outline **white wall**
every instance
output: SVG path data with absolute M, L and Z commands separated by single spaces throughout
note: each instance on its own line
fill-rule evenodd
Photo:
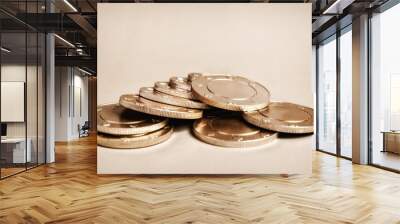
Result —
M 67 67 L 56 67 L 55 70 L 55 141 L 66 141 L 68 138 L 68 131 L 67 118 L 64 117 L 68 116 L 68 101 L 69 97 L 68 92 L 68 85 L 69 83 L 68 78 L 69 78 L 68 74 Z
M 1 122 L 24 122 L 25 118 L 24 119 L 25 103 L 25 82 L 9 82 L 1 81 L 1 108 L 3 108 L 1 111 Z
M 79 133 L 77 128 L 78 124 L 83 125 L 85 121 L 88 121 L 88 104 L 89 106 L 88 97 L 88 77 L 86 76 L 82 76 L 83 73 L 81 73 L 77 70 L 75 70 L 74 81 L 73 83 L 74 87 L 73 95 L 74 102 L 72 103 L 74 106 L 72 109 L 72 118 L 71 122 L 72 130 L 71 130 L 73 138 L 75 138 L 79 137 Z M 75 73 L 78 72 L 78 75 Z
M 25 134 L 30 139 L 32 152 L 32 161 L 36 162 L 36 153 L 39 153 L 39 163 L 43 163 L 44 159 L 45 141 L 44 137 L 45 133 L 44 108 L 44 75 L 40 66 L 27 66 L 19 64 L 5 64 L 1 66 L 1 81 L 12 81 L 25 82 L 26 84 L 27 97 L 26 102 L 26 108 L 21 109 L 26 110 L 27 120 L 26 122 L 7 122 L 7 137 L 25 137 Z M 7 108 L 1 108 L 1 110 L 7 110 Z M 7 97 L 6 95 L 1 97 Z
M 312 23 L 304 23 L 305 11 L 312 5 L 304 4 L 170 4 L 106 4 L 98 4 L 100 10 L 106 11 L 98 19 L 98 43 L 103 45 L 99 48 L 98 65 L 99 72 L 98 81 L 98 104 L 117 102 L 121 94 L 137 92 L 141 86 L 153 86 L 155 81 L 164 81 L 174 75 L 184 75 L 190 72 L 198 72 L 239 74 L 258 81 L 265 85 L 270 90 L 273 100 L 284 100 L 313 107 L 313 102 L 311 74 L 311 43 L 307 45 L 311 38 L 311 33 L 307 33 Z M 118 15 L 109 12 L 120 10 Z
M 36 74 L 36 67 L 32 66 L 25 67 L 25 65 L 10 64 L 8 65 L 1 65 L 1 81 L 11 81 L 26 82 L 25 77 L 27 72 L 30 74 Z M 31 108 L 30 108 L 28 112 L 36 111 L 37 104 L 36 103 L 36 88 L 32 88 L 32 86 L 36 86 L 36 80 L 33 80 L 30 75 L 28 75 L 28 82 L 29 86 L 27 86 L 27 95 L 28 97 L 27 102 Z M 8 122 L 7 131 L 7 135 L 10 137 L 25 137 L 25 122 Z M 28 123 L 28 129 L 31 127 L 35 130 L 35 136 L 36 134 L 36 119 L 37 121 L 36 113 L 27 113 L 29 125 Z M 33 131 L 28 130 L 28 137 L 30 132 L 31 134 Z M 1 108 L 2 110 L 6 110 L 8 108 Z
M 56 67 L 56 76 L 55 107 L 55 141 L 67 141 L 79 138 L 78 128 L 78 124 L 83 125 L 88 119 L 88 78 L 76 68 L 68 67 Z M 82 114 L 77 106 L 77 105 L 81 105 Z M 78 91 L 80 91 L 80 99 L 79 95 Z M 81 101 L 79 104 L 79 98 Z

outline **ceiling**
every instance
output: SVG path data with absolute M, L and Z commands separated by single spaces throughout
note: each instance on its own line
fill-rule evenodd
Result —
M 54 32 L 59 36 L 55 39 L 56 47 L 56 64 L 85 67 L 96 72 L 97 12 L 97 3 L 144 3 L 153 2 L 160 3 L 183 2 L 198 2 L 200 1 L 144 0 L 47 0 L 47 7 L 46 0 L 23 1 L 19 0 L 1 0 L 0 5 L 0 23 L 2 32 L 5 39 L 2 43 L 10 43 L 9 46 L 16 49 L 15 52 L 25 49 L 17 46 L 24 46 L 25 40 L 22 36 L 26 29 L 31 31 L 48 32 Z M 227 1 L 219 0 L 203 0 L 204 3 L 233 3 L 231 2 L 243 3 L 311 3 L 313 11 L 312 24 L 313 22 L 313 40 L 317 41 L 327 35 L 329 35 L 329 28 L 335 25 L 337 21 L 347 16 L 352 16 L 364 11 L 379 6 L 388 0 L 340 0 L 340 4 L 335 3 L 336 0 L 257 0 L 243 1 L 233 0 Z M 28 45 L 27 51 L 29 52 L 36 48 L 33 43 Z M 328 7 L 330 11 L 326 14 Z

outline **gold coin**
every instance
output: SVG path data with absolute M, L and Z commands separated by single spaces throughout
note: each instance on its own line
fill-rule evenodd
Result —
M 167 125 L 161 129 L 150 133 L 134 135 L 120 136 L 98 133 L 97 138 L 97 144 L 105 147 L 119 149 L 131 149 L 147 147 L 161 143 L 169 139 L 172 134 L 173 130 L 172 126 Z
M 139 95 L 144 98 L 161 103 L 177 106 L 189 108 L 200 109 L 207 109 L 210 107 L 209 106 L 201 102 L 188 99 L 180 97 L 178 97 L 170 95 L 160 92 L 154 90 L 154 88 L 150 87 L 142 87 L 139 92 Z
M 183 77 L 171 77 L 169 83 L 170 86 L 174 88 L 181 89 L 183 89 L 191 91 L 191 84 L 189 83 L 187 78 Z
M 275 131 L 287 133 L 296 133 L 300 134 L 305 133 L 312 133 L 314 128 L 313 127 L 313 109 L 308 107 L 302 106 L 297 104 L 282 102 L 274 102 L 267 105 L 269 106 L 260 110 L 249 112 L 245 112 L 243 116 L 245 120 L 252 124 L 262 128 L 264 128 Z
M 192 91 L 197 99 L 209 105 L 219 108 L 236 111 L 249 111 L 261 109 L 265 107 L 269 104 L 270 97 L 270 93 L 265 87 L 258 83 L 239 76 L 215 75 L 211 76 L 202 76 L 197 78 L 192 81 Z
M 154 89 L 160 92 L 170 95 L 184 98 L 189 99 L 196 99 L 192 93 L 192 91 L 183 89 L 175 88 L 171 87 L 168 82 L 156 82 L 154 86 Z
M 158 116 L 173 118 L 182 119 L 197 119 L 202 117 L 202 110 L 187 108 L 170 105 L 148 100 L 137 95 L 131 94 L 127 94 L 121 96 L 119 101 L 120 105 L 126 108 L 141 112 Z
M 192 81 L 193 80 L 203 75 L 202 73 L 189 73 L 187 77 L 188 82 L 191 83 Z
M 98 132 L 115 135 L 128 135 L 141 134 L 150 132 L 158 130 L 168 124 L 168 118 L 158 117 L 154 116 L 127 109 L 117 104 L 110 104 L 108 105 L 97 106 L 97 128 Z
M 258 128 L 249 124 L 243 120 L 240 114 L 233 113 L 227 112 L 216 115 L 209 115 L 202 118 L 196 121 L 193 126 L 193 131 L 194 135 L 203 141 L 210 144 L 227 147 L 243 147 L 256 146 L 271 142 L 273 140 L 277 138 L 277 133 L 270 131 Z

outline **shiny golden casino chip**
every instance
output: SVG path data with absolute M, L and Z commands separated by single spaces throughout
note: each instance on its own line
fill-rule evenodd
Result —
M 188 90 L 171 87 L 168 82 L 156 82 L 154 85 L 154 89 L 160 92 L 170 95 L 184 98 L 189 99 L 196 99 L 194 95 L 193 96 L 192 91 Z
M 97 107 L 97 128 L 98 132 L 115 135 L 128 135 L 141 134 L 150 132 L 158 130 L 162 128 L 168 124 L 168 119 L 164 117 L 159 117 L 150 115 L 127 109 L 117 104 L 111 104 L 107 105 L 102 105 Z
M 171 77 L 169 83 L 170 86 L 174 88 L 183 89 L 191 91 L 191 85 L 188 80 L 188 78 L 184 77 Z
M 134 110 L 140 112 L 148 114 L 164 117 L 180 119 L 197 119 L 202 117 L 203 110 L 201 110 L 182 107 L 175 106 L 161 103 L 146 99 L 137 95 L 131 94 L 127 94 L 121 96 L 119 101 L 120 105 L 126 108 Z
M 208 115 L 196 121 L 193 126 L 193 132 L 196 137 L 205 142 L 211 144 L 226 147 L 233 147 L 238 148 L 263 145 L 271 142 L 277 138 L 277 133 L 272 131 L 258 128 L 249 124 L 243 120 L 240 114 L 229 112 L 223 112 L 216 115 Z
M 194 73 L 189 73 L 187 76 L 188 83 L 189 83 L 193 82 L 191 81 L 199 77 L 203 76 L 203 75 L 202 73 L 198 73 L 192 72 Z
M 286 133 L 299 134 L 309 133 L 313 133 L 314 129 L 313 126 L 313 109 L 308 107 L 303 106 L 296 104 L 284 102 L 272 102 L 266 107 L 257 111 L 247 112 L 243 113 L 243 118 L 250 123 L 256 126 L 274 131 Z
M 131 135 L 123 136 L 110 135 L 101 133 L 98 133 L 97 138 L 97 144 L 104 147 L 118 149 L 133 149 L 146 147 L 159 144 L 165 141 L 170 138 L 173 132 L 173 128 L 168 125 L 159 130 L 152 132 L 144 134 Z
M 150 87 L 142 87 L 139 92 L 139 95 L 144 98 L 154 101 L 166 104 L 183 107 L 189 108 L 200 109 L 206 109 L 210 108 L 209 106 L 201 102 L 188 99 L 180 97 L 178 97 L 170 95 L 154 90 L 154 88 Z
M 200 76 L 192 81 L 192 91 L 197 99 L 207 104 L 218 108 L 235 111 L 251 111 L 261 109 L 267 106 L 270 100 L 270 93 L 264 86 L 258 83 L 239 76 L 219 75 L 214 75 L 212 76 Z

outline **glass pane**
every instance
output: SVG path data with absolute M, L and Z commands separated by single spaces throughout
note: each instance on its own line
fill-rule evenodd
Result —
M 318 146 L 320 150 L 326 151 L 332 153 L 336 153 L 336 41 L 334 37 L 333 40 L 319 46 L 318 51 L 318 103 L 317 101 L 318 107 Z
M 1 46 L 3 50 L 1 50 L 1 118 L 3 128 L 1 143 L 1 157 L 2 177 L 8 176 L 25 170 L 26 161 L 30 159 L 30 151 L 26 152 L 26 147 L 28 144 L 28 150 L 30 144 L 26 142 L 25 103 L 26 79 L 26 32 L 18 32 L 14 33 L 1 33 Z
M 38 81 L 38 65 L 37 67 L 38 59 L 38 51 L 37 47 L 38 43 L 38 37 L 36 32 L 28 32 L 27 35 L 27 60 L 27 79 L 26 83 L 27 87 L 27 97 L 26 101 L 27 105 L 27 141 L 29 145 L 27 150 L 31 152 L 27 155 L 31 157 L 28 159 L 27 168 L 33 167 L 37 165 L 37 160 L 38 156 L 37 152 L 38 148 L 37 136 L 38 128 L 38 118 L 37 120 L 38 112 L 37 102 L 38 94 L 38 89 L 37 85 Z
M 38 44 L 38 75 L 37 79 L 38 83 L 38 141 L 37 145 L 38 149 L 38 164 L 41 164 L 45 163 L 45 61 L 46 57 L 45 50 L 45 35 L 40 33 L 39 32 L 38 39 L 39 37 Z
M 12 18 L 0 11 L 0 24 L 1 56 L 0 60 L 1 70 L 1 108 L 0 106 L 2 126 L 1 129 L 2 140 L 0 146 L 0 175 L 2 178 L 16 173 L 45 162 L 45 68 L 45 35 L 37 32 L 36 30 L 20 21 Z M 28 13 L 26 18 L 29 20 L 30 24 L 35 24 L 38 17 L 32 16 L 28 16 L 34 13 L 41 13 L 45 12 L 45 0 L 39 1 L 0 1 L 0 7 L 18 16 Z
M 341 131 L 341 155 L 347 157 L 352 158 L 352 34 L 351 30 L 341 35 L 340 40 L 340 70 L 341 68 L 340 76 L 340 109 Z
M 38 36 L 35 30 L 27 29 L 27 78 L 26 83 L 27 89 L 26 100 L 27 108 L 26 106 L 27 120 L 27 141 L 28 145 L 27 149 L 29 153 L 28 154 L 30 157 L 27 162 L 27 167 L 29 168 L 37 166 L 38 148 L 37 138 L 38 126 L 37 112 L 38 96 L 37 78 L 38 68 L 37 66 L 38 62 Z M 27 1 L 27 4 L 25 12 L 30 13 L 38 13 L 38 1 Z M 34 17 L 29 19 L 33 24 L 38 21 Z
M 375 15 L 372 19 L 372 61 L 372 75 L 371 79 L 372 97 L 371 101 L 372 109 L 371 113 L 372 129 L 372 163 L 393 169 L 400 170 L 400 84 L 400 65 L 399 61 L 400 43 L 400 31 L 397 26 L 400 22 L 400 5 L 397 5 L 392 8 L 380 14 Z

